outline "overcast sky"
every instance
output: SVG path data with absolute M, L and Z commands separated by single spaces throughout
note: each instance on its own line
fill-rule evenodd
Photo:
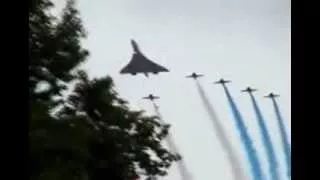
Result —
M 272 91 L 281 95 L 278 101 L 285 120 L 285 124 L 290 137 L 291 129 L 291 101 L 290 12 L 291 2 L 288 0 L 158 0 L 78 0 L 78 4 L 84 24 L 88 32 L 88 37 L 82 44 L 89 49 L 91 55 L 84 66 L 92 77 L 111 75 L 121 96 L 129 101 L 133 109 L 145 109 L 149 114 L 153 112 L 151 104 L 140 99 L 152 92 L 162 98 L 158 102 L 165 121 L 172 124 L 172 133 L 191 172 L 196 180 L 231 180 L 230 167 L 223 151 L 213 131 L 213 127 L 200 99 L 194 81 L 184 77 L 194 71 L 206 75 L 200 81 L 208 95 L 232 141 L 233 145 L 242 161 L 245 171 L 249 175 L 249 165 L 222 88 L 211 83 L 221 77 L 233 81 L 229 88 L 240 108 L 247 124 L 250 133 L 254 140 L 265 171 L 267 174 L 266 154 L 262 145 L 257 123 L 249 96 L 239 92 L 247 86 L 251 86 L 260 90 L 255 95 L 261 107 L 271 133 L 281 167 L 282 175 L 285 179 L 284 157 L 277 125 L 271 101 L 262 97 Z M 141 50 L 147 57 L 168 68 L 170 72 L 147 78 L 142 75 L 132 76 L 119 74 L 120 69 L 129 62 L 133 52 L 130 42 L 131 37 L 136 40 Z M 164 180 L 180 180 L 176 167 L 172 167 Z M 63 4 L 64 0 L 55 0 L 58 10 Z

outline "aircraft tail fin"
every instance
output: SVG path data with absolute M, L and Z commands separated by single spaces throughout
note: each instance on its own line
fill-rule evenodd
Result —
M 136 42 L 132 39 L 131 42 L 133 49 L 135 53 L 140 53 L 139 47 L 138 46 Z

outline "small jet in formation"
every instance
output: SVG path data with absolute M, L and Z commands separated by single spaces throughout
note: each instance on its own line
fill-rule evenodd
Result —
M 266 96 L 264 97 L 273 99 L 277 97 L 279 97 L 279 95 L 272 93 L 270 93 Z
M 224 84 L 232 82 L 229 80 L 225 80 L 221 78 L 219 81 L 213 82 L 216 84 L 220 84 L 224 85 Z
M 141 73 L 145 74 L 146 77 L 148 77 L 148 73 L 158 74 L 160 72 L 168 72 L 170 71 L 166 68 L 158 64 L 153 62 L 144 56 L 140 50 L 137 44 L 134 40 L 131 40 L 132 48 L 133 46 L 134 53 L 130 61 L 120 72 L 120 74 L 127 74 L 136 75 L 137 73 Z
M 257 89 L 253 89 L 249 87 L 247 87 L 247 88 L 241 91 L 242 92 L 247 92 L 251 94 L 252 92 L 257 91 Z
M 196 74 L 194 71 L 191 75 L 186 76 L 186 78 L 190 78 L 197 79 L 198 77 L 202 77 L 204 75 L 200 74 Z
M 155 96 L 151 94 L 147 95 L 149 96 L 143 97 L 143 99 L 148 99 L 152 101 L 156 100 L 154 99 L 159 99 L 159 97 L 157 96 Z

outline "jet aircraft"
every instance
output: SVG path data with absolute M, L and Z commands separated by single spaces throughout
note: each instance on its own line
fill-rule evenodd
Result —
M 220 84 L 224 85 L 224 84 L 232 82 L 229 80 L 225 80 L 221 78 L 219 81 L 213 82 L 216 84 Z
M 204 75 L 200 74 L 196 74 L 194 71 L 191 75 L 186 76 L 186 78 L 190 78 L 197 79 L 198 77 L 202 77 Z
M 264 97 L 273 99 L 277 97 L 279 97 L 279 95 L 272 93 L 270 93 L 266 96 Z
M 257 91 L 257 89 L 253 89 L 250 87 L 245 88 L 247 89 L 242 90 L 242 92 L 247 92 L 251 94 L 252 92 Z
M 155 96 L 151 94 L 147 95 L 149 96 L 143 97 L 143 99 L 148 99 L 152 101 L 156 100 L 154 99 L 159 99 L 159 97 L 157 96 Z
M 143 55 L 139 48 L 137 44 L 134 40 L 131 40 L 132 48 L 133 46 L 134 53 L 130 61 L 125 67 L 121 69 L 120 74 L 128 74 L 135 75 L 139 73 L 141 73 L 145 74 L 146 77 L 148 77 L 148 73 L 158 74 L 160 72 L 168 72 L 170 71 L 166 68 L 152 61 Z

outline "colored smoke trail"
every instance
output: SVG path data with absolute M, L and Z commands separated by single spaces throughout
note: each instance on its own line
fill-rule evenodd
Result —
M 186 164 L 183 158 L 177 162 L 180 174 L 182 180 L 191 180 L 193 179 L 192 175 L 188 169 Z M 167 138 L 167 140 L 166 138 L 170 150 L 174 152 L 180 154 L 180 152 L 173 139 L 170 133 L 168 133 Z M 152 101 L 154 109 L 157 115 L 162 123 L 162 124 L 166 124 L 161 114 L 157 105 L 153 102 Z
M 283 147 L 285 155 L 287 167 L 288 172 L 287 173 L 287 174 L 290 180 L 291 176 L 291 150 L 287 135 L 286 131 L 285 130 L 284 122 L 280 112 L 279 107 L 275 99 L 273 98 L 272 97 L 273 105 L 274 105 L 275 113 L 276 114 L 279 127 L 281 135 Z
M 222 147 L 226 153 L 228 159 L 231 166 L 231 169 L 235 180 L 246 180 L 245 174 L 243 172 L 240 162 L 235 153 L 229 140 L 228 139 L 227 134 L 224 130 L 221 123 L 216 114 L 213 107 L 209 101 L 206 95 L 206 94 L 201 86 L 198 81 L 196 81 L 197 89 L 198 87 L 199 94 L 208 113 L 213 123 L 214 129 L 215 132 L 222 146 Z
M 251 166 L 251 170 L 253 175 L 253 180 L 258 180 L 265 179 L 263 173 L 261 166 L 261 164 L 259 160 L 251 138 L 250 137 L 248 133 L 243 119 L 241 114 L 232 97 L 229 91 L 225 85 L 223 85 L 227 98 L 236 122 L 236 125 L 239 131 L 241 139 L 244 144 L 245 150 L 249 161 Z
M 254 110 L 256 114 L 258 122 L 261 132 L 262 136 L 262 140 L 264 145 L 266 149 L 269 165 L 269 169 L 272 179 L 273 180 L 277 180 L 281 179 L 279 177 L 278 168 L 279 166 L 277 160 L 271 140 L 270 136 L 268 132 L 267 128 L 265 124 L 265 121 L 263 117 L 259 107 L 254 97 L 250 92 L 249 94 L 250 96 L 253 104 Z

